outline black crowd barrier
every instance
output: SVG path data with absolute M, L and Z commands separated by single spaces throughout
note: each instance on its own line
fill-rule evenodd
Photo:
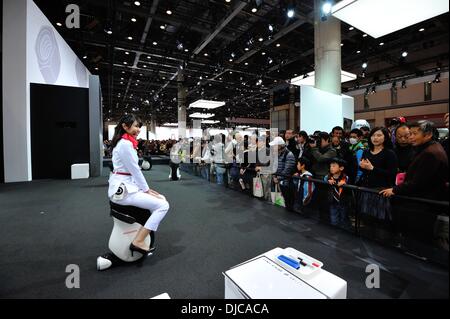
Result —
M 448 266 L 449 256 L 449 213 L 449 202 L 397 195 L 390 198 L 386 198 L 380 195 L 378 190 L 350 185 L 344 185 L 338 203 L 333 199 L 332 186 L 323 180 L 313 178 L 287 177 L 279 176 L 279 189 L 284 201 L 278 202 L 280 197 L 272 180 L 275 175 L 269 174 L 260 174 L 259 182 L 264 190 L 257 195 L 261 199 L 282 206 L 291 211 L 347 231 L 352 232 L 357 236 L 377 241 L 385 246 L 391 247 L 421 259 Z M 213 164 L 181 163 L 180 168 L 184 172 L 201 177 L 210 182 L 219 184 L 254 196 L 253 180 L 256 176 L 256 172 L 248 172 L 241 175 L 240 168 Z M 304 200 L 304 188 L 313 185 L 312 196 Z

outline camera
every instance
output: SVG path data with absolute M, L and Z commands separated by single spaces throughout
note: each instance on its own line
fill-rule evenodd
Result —
M 320 136 L 316 135 L 309 135 L 307 143 L 310 144 L 315 144 L 317 145 L 315 146 L 320 148 L 321 140 Z

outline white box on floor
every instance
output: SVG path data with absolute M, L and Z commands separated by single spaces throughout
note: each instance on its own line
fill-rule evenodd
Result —
M 232 268 L 224 273 L 225 281 L 225 299 L 345 299 L 347 295 L 347 282 L 344 280 L 322 269 L 323 264 L 319 261 L 292 248 L 276 248 Z M 293 261 L 303 262 L 296 267 L 296 263 L 288 264 Z
M 88 163 L 85 163 L 81 164 L 73 164 L 71 167 L 71 179 L 82 179 L 89 178 L 89 165 Z

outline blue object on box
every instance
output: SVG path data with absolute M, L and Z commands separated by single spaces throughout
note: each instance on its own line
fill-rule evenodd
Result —
M 299 262 L 293 259 L 283 255 L 281 255 L 277 257 L 279 260 L 283 262 L 296 269 L 299 269 L 300 267 L 300 266 Z

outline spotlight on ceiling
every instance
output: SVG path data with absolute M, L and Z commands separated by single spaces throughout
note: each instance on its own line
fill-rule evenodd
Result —
M 178 41 L 177 42 L 177 49 L 181 51 L 182 49 L 183 51 L 184 47 L 183 43 L 182 43 Z
M 140 6 L 142 4 L 138 1 L 136 1 L 134 3 L 136 6 Z
M 273 32 L 274 29 L 272 25 L 270 23 L 268 27 L 268 28 L 270 32 Z
M 288 19 L 289 18 L 290 18 L 294 17 L 295 11 L 293 9 L 289 9 L 287 12 Z
M 332 6 L 333 5 L 329 2 L 325 2 L 322 6 L 322 14 L 325 16 L 327 16 L 331 14 Z
M 136 22 L 137 20 L 137 19 L 133 17 L 134 18 L 131 18 L 132 23 L 133 22 Z
M 172 11 L 171 10 L 167 10 L 166 13 L 166 14 L 171 15 L 172 15 Z
M 402 57 L 405 58 L 408 56 L 408 52 L 407 51 L 403 51 L 402 53 Z
M 368 64 L 369 63 L 365 62 L 362 64 L 362 68 L 365 69 L 367 68 Z
M 403 88 L 407 88 L 406 81 L 407 80 L 403 80 L 401 86 Z
M 440 79 L 441 73 L 437 73 L 433 82 L 436 83 L 440 83 L 441 82 Z

